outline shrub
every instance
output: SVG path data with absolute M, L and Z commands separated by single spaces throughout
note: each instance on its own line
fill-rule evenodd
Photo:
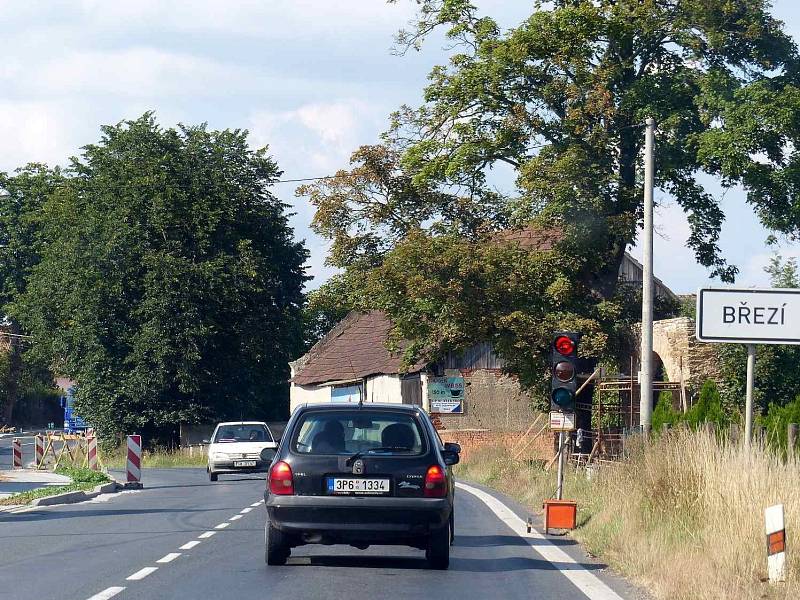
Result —
M 658 432 L 666 426 L 672 427 L 678 423 L 682 417 L 681 413 L 677 411 L 673 408 L 673 397 L 671 392 L 663 391 L 659 394 L 659 399 L 653 412 L 652 419 L 652 427 L 653 431 Z
M 686 421 L 695 429 L 702 424 L 708 422 L 715 423 L 718 427 L 722 427 L 728 423 L 728 419 L 723 409 L 719 391 L 715 382 L 711 380 L 706 380 L 701 389 L 698 401 L 692 407 L 685 416 Z

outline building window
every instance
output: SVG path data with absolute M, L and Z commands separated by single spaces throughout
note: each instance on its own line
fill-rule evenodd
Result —
M 361 398 L 361 385 L 348 385 L 346 386 L 336 386 L 331 388 L 331 402 L 358 402 Z

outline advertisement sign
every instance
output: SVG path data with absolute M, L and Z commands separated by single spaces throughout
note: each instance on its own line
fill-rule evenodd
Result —
M 465 385 L 463 377 L 429 377 L 427 381 L 427 395 L 431 413 L 439 413 L 462 414 L 464 411 L 464 399 Z
M 719 342 L 757 344 L 800 344 L 800 289 L 763 289 L 705 288 L 698 290 L 697 301 L 697 339 L 706 342 Z

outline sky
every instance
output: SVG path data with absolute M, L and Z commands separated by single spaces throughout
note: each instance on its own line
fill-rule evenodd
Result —
M 441 38 L 431 40 L 421 51 L 398 56 L 392 53 L 393 35 L 414 16 L 415 3 L 405 0 L 390 5 L 378 0 L 186 0 L 138 0 L 134 2 L 109 2 L 105 0 L 0 0 L 0 57 L 0 171 L 8 171 L 32 161 L 63 165 L 85 145 L 99 140 L 100 126 L 138 117 L 152 109 L 163 126 L 207 122 L 210 128 L 248 129 L 253 147 L 267 146 L 288 179 L 323 176 L 348 166 L 349 154 L 361 144 L 375 143 L 387 126 L 389 114 L 403 104 L 419 105 L 429 71 L 447 59 Z M 679 206 L 657 192 L 654 273 L 675 291 L 682 294 L 713 283 L 685 245 L 689 225 Z M 721 201 L 727 217 L 719 243 L 725 256 L 740 268 L 739 286 L 768 285 L 764 269 L 772 252 L 763 244 L 768 234 L 745 203 L 742 191 L 730 190 Z M 294 197 L 295 183 L 276 185 L 272 191 L 292 208 L 291 224 L 310 251 L 308 270 L 311 289 L 323 283 L 333 271 L 324 264 L 327 247 L 309 228 L 314 212 L 305 199 Z M 532 11 L 532 1 L 476 0 L 475 4 L 505 27 L 513 27 Z M 800 41 L 800 5 L 794 0 L 777 0 L 773 12 L 786 23 L 786 30 Z M 785 256 L 800 256 L 800 245 L 783 242 L 779 251 Z M 634 247 L 631 254 L 641 259 L 641 249 Z

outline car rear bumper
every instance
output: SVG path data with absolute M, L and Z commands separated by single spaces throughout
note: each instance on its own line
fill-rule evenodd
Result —
M 279 496 L 266 493 L 265 502 L 271 525 L 287 533 L 300 535 L 304 541 L 327 543 L 347 542 L 356 540 L 374 543 L 388 543 L 424 536 L 446 525 L 453 507 L 449 498 L 416 498 L 329 496 Z
M 268 470 L 270 463 L 265 461 L 257 460 L 255 466 L 243 467 L 236 467 L 233 460 L 216 460 L 209 463 L 210 470 L 215 473 L 244 473 L 265 472 Z M 244 461 L 248 459 L 240 459 Z

